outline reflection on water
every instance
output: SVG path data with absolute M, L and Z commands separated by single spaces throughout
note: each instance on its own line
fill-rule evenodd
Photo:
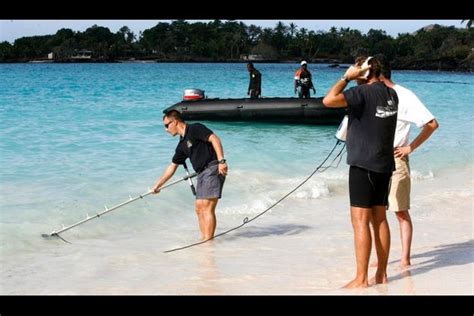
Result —
M 411 276 L 411 271 L 408 269 L 403 269 L 402 273 L 401 271 L 401 276 L 404 278 L 402 279 L 403 285 L 403 293 L 406 294 L 416 294 L 415 287 L 414 283 Z
M 215 295 L 224 294 L 217 281 L 221 278 L 221 274 L 216 264 L 215 256 L 214 251 L 214 246 L 212 241 L 211 241 L 200 246 L 199 252 L 197 252 L 197 258 L 196 258 L 198 265 L 197 269 L 199 272 L 199 277 L 196 288 L 196 293 L 192 294 L 203 295 Z

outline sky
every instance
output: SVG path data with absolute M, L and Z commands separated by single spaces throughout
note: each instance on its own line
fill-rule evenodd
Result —
M 83 31 L 95 24 L 99 26 L 108 27 L 111 31 L 115 33 L 123 26 L 127 26 L 138 36 L 139 32 L 152 27 L 161 22 L 171 22 L 171 20 L 0 20 L 0 42 L 7 41 L 13 44 L 14 40 L 25 36 L 44 35 L 51 35 L 56 33 L 60 28 L 69 28 L 75 31 Z M 454 26 L 460 28 L 465 27 L 465 23 L 461 23 L 462 20 L 239 20 L 248 25 L 253 24 L 264 27 L 274 27 L 277 22 L 281 21 L 287 25 L 292 22 L 296 24 L 299 29 L 303 27 L 309 30 L 320 31 L 327 31 L 332 27 L 348 27 L 359 30 L 364 34 L 372 28 L 384 30 L 389 35 L 395 37 L 400 33 L 411 33 L 427 25 L 434 24 L 438 24 L 448 26 Z M 190 24 L 198 21 L 207 22 L 211 20 L 187 20 Z

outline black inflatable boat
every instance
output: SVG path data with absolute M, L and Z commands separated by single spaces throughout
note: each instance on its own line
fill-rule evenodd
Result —
M 293 123 L 322 124 L 339 124 L 346 112 L 344 109 L 336 109 L 326 108 L 322 103 L 322 97 L 305 99 L 295 98 L 260 98 L 256 99 L 244 98 L 231 99 L 209 98 L 204 98 L 203 90 L 194 90 L 203 94 L 185 94 L 184 100 L 165 109 L 164 113 L 174 109 L 180 112 L 185 120 L 207 120 L 230 121 L 263 121 Z

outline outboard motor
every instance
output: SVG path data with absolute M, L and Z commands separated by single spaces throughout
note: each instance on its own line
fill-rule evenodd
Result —
M 183 100 L 187 101 L 200 100 L 205 98 L 204 90 L 196 89 L 185 89 L 184 92 Z

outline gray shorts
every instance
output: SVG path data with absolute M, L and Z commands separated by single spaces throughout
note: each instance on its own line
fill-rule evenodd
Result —
M 197 178 L 196 195 L 196 199 L 211 199 L 215 198 L 220 199 L 222 194 L 223 187 L 225 180 L 225 176 L 218 173 L 218 161 L 212 161 L 208 166 L 208 167 L 198 174 Z

